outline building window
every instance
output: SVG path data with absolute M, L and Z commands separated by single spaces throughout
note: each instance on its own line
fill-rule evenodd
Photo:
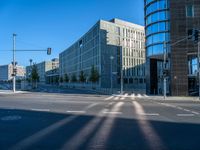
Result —
M 187 5 L 186 8 L 186 17 L 194 17 L 194 6 L 192 5 Z

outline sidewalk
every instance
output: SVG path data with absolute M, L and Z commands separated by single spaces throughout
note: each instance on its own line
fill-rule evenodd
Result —
M 25 91 L 17 91 L 14 93 L 13 92 L 12 90 L 0 90 L 0 94 L 6 94 L 7 95 L 12 94 L 26 93 L 28 92 Z
M 183 101 L 188 101 L 186 100 L 191 101 L 199 101 L 200 103 L 199 97 L 195 97 L 187 96 L 184 97 L 184 96 L 177 97 L 173 96 L 167 96 L 164 100 L 164 97 L 162 96 L 148 96 L 147 99 L 153 100 L 157 100 L 170 101 L 174 101 L 178 100 Z

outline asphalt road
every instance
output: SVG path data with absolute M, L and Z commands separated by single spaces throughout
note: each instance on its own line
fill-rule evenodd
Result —
M 157 99 L 152 100 L 148 97 L 144 95 L 117 95 L 111 96 L 91 94 L 78 94 L 80 93 L 73 94 L 39 93 L 24 93 L 12 95 L 0 94 L 0 150 L 24 150 L 28 149 L 35 150 L 92 150 L 149 150 L 196 150 L 200 149 L 200 102 L 189 100 L 167 100 L 165 101 Z

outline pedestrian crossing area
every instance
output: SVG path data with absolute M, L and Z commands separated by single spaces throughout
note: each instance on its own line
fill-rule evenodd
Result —
M 104 99 L 105 100 L 124 100 L 128 98 L 129 99 L 137 99 L 150 97 L 145 94 L 133 93 L 126 93 L 122 95 L 120 94 L 114 94 Z

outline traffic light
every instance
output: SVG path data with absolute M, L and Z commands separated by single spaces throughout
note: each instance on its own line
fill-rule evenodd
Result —
M 168 69 L 164 69 L 163 72 L 163 76 L 165 77 L 169 76 L 169 70 Z
M 191 40 L 193 35 L 193 29 L 189 29 L 188 32 L 188 40 Z
M 17 74 L 17 68 L 13 68 L 13 72 L 12 76 L 16 76 Z
M 188 37 L 189 41 L 190 39 L 195 42 L 198 42 L 199 38 L 199 30 L 195 29 L 189 29 L 188 32 Z
M 51 48 L 47 48 L 47 55 L 51 55 Z

